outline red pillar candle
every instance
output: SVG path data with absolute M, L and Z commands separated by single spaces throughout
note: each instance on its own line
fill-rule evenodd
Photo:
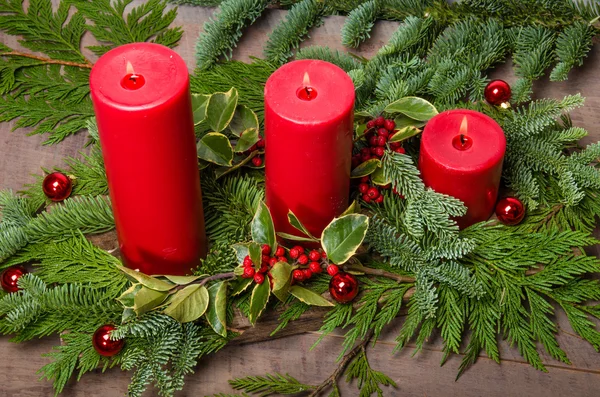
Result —
M 149 274 L 164 274 L 181 275 L 190 273 L 190 269 L 195 268 L 206 251 L 206 246 L 200 184 L 196 150 L 188 71 L 184 62 L 178 54 L 164 46 L 148 43 L 135 43 L 113 49 L 100 58 L 93 68 L 90 77 L 91 94 L 96 115 L 121 254 L 127 266 Z
M 288 222 L 287 215 L 290 209 L 314 236 L 318 237 L 331 220 L 342 213 L 348 207 L 353 133 L 353 112 L 355 93 L 352 80 L 342 69 L 330 63 L 317 60 L 299 60 L 284 65 L 270 76 L 265 86 L 266 191 L 267 202 L 273 217 L 275 228 L 278 232 L 299 234 Z
M 425 185 L 440 193 L 452 196 L 462 201 L 468 208 L 467 214 L 456 221 L 463 228 L 478 222 L 487 220 L 493 212 L 497 197 L 506 145 L 506 139 L 500 126 L 491 118 L 481 113 L 469 110 L 450 110 L 437 115 L 429 121 L 422 133 L 419 166 Z

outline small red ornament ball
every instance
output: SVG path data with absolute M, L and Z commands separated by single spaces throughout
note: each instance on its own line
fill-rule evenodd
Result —
M 495 211 L 496 215 L 500 222 L 507 226 L 516 225 L 520 223 L 523 219 L 525 215 L 525 211 L 524 206 L 522 202 L 516 198 L 512 197 L 507 197 L 499 200 L 496 206 Z
M 28 272 L 23 267 L 19 266 L 13 266 L 3 271 L 0 277 L 0 283 L 3 290 L 8 293 L 13 293 L 19 291 L 18 282 L 19 278 Z
M 97 329 L 93 335 L 92 339 L 92 343 L 95 350 L 102 356 L 109 357 L 113 356 L 117 354 L 121 351 L 125 341 L 123 340 L 110 340 L 110 334 L 116 327 L 107 324 L 102 326 Z
M 499 80 L 493 80 L 488 83 L 484 90 L 484 95 L 487 102 L 493 105 L 498 106 L 509 101 L 511 97 L 511 90 L 510 86 L 507 82 L 497 79 Z
M 70 178 L 62 173 L 58 172 L 55 172 L 50 174 L 45 177 L 42 184 L 42 188 L 44 193 L 50 200 L 58 202 L 63 200 L 69 197 L 72 191 L 72 182 Z
M 357 279 L 352 275 L 348 273 L 343 272 L 339 272 L 332 277 L 329 286 L 329 291 L 331 295 L 337 302 L 342 303 L 347 303 L 351 301 L 355 298 L 359 291 Z

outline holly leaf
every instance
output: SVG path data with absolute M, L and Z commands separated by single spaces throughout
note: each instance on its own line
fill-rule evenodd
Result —
M 134 304 L 133 308 L 136 314 L 139 316 L 155 308 L 165 301 L 165 300 L 169 296 L 168 292 L 157 291 L 143 286 L 135 295 L 134 300 Z
M 401 129 L 410 126 L 416 127 L 420 127 L 424 126 L 427 122 L 415 120 L 402 114 L 398 114 L 394 119 L 395 124 L 397 129 Z
M 209 303 L 206 315 L 206 319 L 216 333 L 224 337 L 227 337 L 226 320 L 227 298 L 227 282 L 220 282 L 215 284 L 214 284 L 208 288 L 209 299 Z
M 356 251 L 361 244 L 366 234 L 368 228 L 369 220 L 368 216 L 360 214 L 351 214 L 334 219 L 323 231 L 321 239 L 322 245 L 326 253 L 329 260 L 336 264 L 342 264 L 348 260 Z
M 266 280 L 261 284 L 257 284 L 254 288 L 251 296 L 249 316 L 249 321 L 254 325 L 266 307 L 268 302 L 271 290 L 269 282 Z
M 422 121 L 426 121 L 430 119 L 438 113 L 437 109 L 429 102 L 419 97 L 409 96 L 400 99 L 388 105 L 384 110 L 384 112 L 392 114 L 399 113 L 403 114 L 415 120 Z
M 158 291 L 167 291 L 173 288 L 175 286 L 168 282 L 159 279 L 154 277 L 149 276 L 136 270 L 130 269 L 124 266 L 120 266 L 119 269 L 124 272 L 128 279 L 132 281 L 136 281 L 146 287 Z
M 333 306 L 335 305 L 318 294 L 308 289 L 295 285 L 290 288 L 289 292 L 295 297 L 304 303 L 314 306 L 321 306 L 325 307 L 329 306 Z
M 227 93 L 216 93 L 211 96 L 207 108 L 207 121 L 210 127 L 213 131 L 220 132 L 224 130 L 228 126 L 232 119 L 238 102 L 238 90 L 232 87 Z
M 242 132 L 236 144 L 235 148 L 235 152 L 240 153 L 245 151 L 251 148 L 254 144 L 258 142 L 259 138 L 258 134 L 258 130 L 254 128 L 250 128 Z
M 287 240 L 297 241 L 310 242 L 318 242 L 319 240 L 315 238 L 313 238 L 298 236 L 282 232 L 277 232 L 277 235 Z
M 253 219 L 251 225 L 251 232 L 253 241 L 257 243 L 270 245 L 272 253 L 276 251 L 276 236 L 273 221 L 269 210 L 265 203 L 261 202 Z
M 260 269 L 262 262 L 262 252 L 261 245 L 255 242 L 253 242 L 248 245 L 249 251 L 249 255 L 254 265 L 255 269 L 256 270 Z
M 312 240 L 307 240 L 310 241 L 318 241 L 318 239 L 312 235 L 295 214 L 290 210 L 289 211 L 287 215 L 288 219 L 288 220 L 291 226 L 300 231 L 307 236 Z
M 374 184 L 382 186 L 386 185 L 392 182 L 391 181 L 391 180 L 385 177 L 383 170 L 383 167 L 379 167 L 372 175 L 371 173 L 371 182 Z
M 272 278 L 273 283 L 272 290 L 273 294 L 281 301 L 284 302 L 289 295 L 289 291 L 291 284 L 292 279 L 291 274 L 293 269 L 291 265 L 285 262 L 277 262 L 270 271 Z
M 178 285 L 186 285 L 191 283 L 197 280 L 203 276 L 198 275 L 196 276 L 182 276 L 166 275 L 162 276 L 164 277 L 170 281 Z
M 178 291 L 171 299 L 168 306 L 165 308 L 164 313 L 182 323 L 194 321 L 203 315 L 208 307 L 209 295 L 206 287 L 196 284 L 192 284 Z
M 125 308 L 133 308 L 134 306 L 134 300 L 135 296 L 140 289 L 142 288 L 142 284 L 138 283 L 136 283 L 131 286 L 131 287 L 121 294 L 117 299 Z
M 259 127 L 259 123 L 257 115 L 248 107 L 244 105 L 238 105 L 232 118 L 228 128 L 235 135 L 239 137 L 246 131 L 253 128 L 258 136 Z
M 408 126 L 399 130 L 390 138 L 388 142 L 390 143 L 399 142 L 406 140 L 417 135 L 421 132 L 421 130 L 413 126 Z
M 232 247 L 236 253 L 237 261 L 238 265 L 242 265 L 245 257 L 250 255 L 249 250 L 249 244 L 247 243 L 237 243 L 233 245 L 232 246 Z
M 216 132 L 210 132 L 203 136 L 197 145 L 197 149 L 198 157 L 206 161 L 223 166 L 231 166 L 234 152 L 229 139 L 223 134 Z
M 360 178 L 372 174 L 375 170 L 381 166 L 381 161 L 378 159 L 370 159 L 362 163 L 352 170 L 351 174 L 351 178 Z
M 191 99 L 193 115 L 194 125 L 198 125 L 206 119 L 207 115 L 207 109 L 208 105 L 211 95 L 196 94 L 192 94 L 192 99 Z
M 247 289 L 251 284 L 253 280 L 251 279 L 240 279 L 237 284 L 233 287 L 231 294 L 232 296 L 236 296 L 242 293 L 247 290 Z

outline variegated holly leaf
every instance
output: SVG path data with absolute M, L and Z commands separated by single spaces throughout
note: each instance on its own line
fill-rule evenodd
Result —
M 278 262 L 271 268 L 270 272 L 272 279 L 273 284 L 272 289 L 273 294 L 281 301 L 284 302 L 287 298 L 289 294 L 289 289 L 291 285 L 291 274 L 293 269 L 291 265 L 285 262 Z
M 381 161 L 378 159 L 370 159 L 360 164 L 351 171 L 351 178 L 361 178 L 365 176 L 369 175 L 376 171 L 381 165 Z
M 304 303 L 314 306 L 323 306 L 325 307 L 330 306 L 334 306 L 334 304 L 324 298 L 320 295 L 308 289 L 295 285 L 290 288 L 289 293 Z
M 209 304 L 206 313 L 206 319 L 216 333 L 224 337 L 227 337 L 226 321 L 227 301 L 227 282 L 220 282 L 215 284 L 214 284 L 208 288 L 209 298 Z
M 424 99 L 417 97 L 411 96 L 400 99 L 388 105 L 384 110 L 384 112 L 392 114 L 399 113 L 403 114 L 414 120 L 423 121 L 427 121 L 437 114 L 438 112 L 434 105 Z
M 269 210 L 265 203 L 261 202 L 253 219 L 251 225 L 251 232 L 253 241 L 260 244 L 266 244 L 270 246 L 273 253 L 276 249 L 276 236 L 273 221 Z
M 211 96 L 206 109 L 207 116 L 206 119 L 210 127 L 213 131 L 220 132 L 224 130 L 228 126 L 232 119 L 238 102 L 238 94 L 237 89 L 231 88 L 227 93 L 216 93 Z
M 322 245 L 326 253 L 329 260 L 336 264 L 342 264 L 355 254 L 356 251 L 361 244 L 366 234 L 369 222 L 368 216 L 360 214 L 350 214 L 333 220 L 323 231 L 321 239 Z
M 250 129 L 256 130 L 255 131 L 258 136 L 259 127 L 259 123 L 257 115 L 249 108 L 244 105 L 238 105 L 228 127 L 231 132 L 235 135 L 239 137 L 243 134 L 242 133 Z
M 270 296 L 271 291 L 269 283 L 266 279 L 262 284 L 256 284 L 254 288 L 251 296 L 249 316 L 249 321 L 254 325 L 266 307 Z
M 225 135 L 217 132 L 210 132 L 203 136 L 197 144 L 197 149 L 198 157 L 206 161 L 223 166 L 231 166 L 234 154 L 233 149 L 229 140 Z

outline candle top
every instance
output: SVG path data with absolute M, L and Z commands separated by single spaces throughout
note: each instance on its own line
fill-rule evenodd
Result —
M 133 43 L 118 47 L 104 54 L 93 67 L 90 76 L 90 85 L 93 92 L 93 97 L 97 97 L 101 100 L 113 103 L 116 107 L 144 109 L 159 106 L 186 91 L 189 85 L 189 76 L 186 64 L 178 54 L 167 47 L 152 43 Z
M 328 62 L 317 60 L 299 60 L 285 64 L 272 74 L 267 81 L 265 88 L 265 106 L 269 107 L 281 117 L 297 123 L 304 123 L 309 124 L 317 122 L 332 121 L 339 118 L 354 106 L 355 92 L 353 82 L 346 72 L 337 66 Z
M 504 155 L 506 147 L 506 141 L 504 133 L 496 121 L 484 114 L 472 110 L 458 109 L 443 112 L 437 115 L 428 122 L 422 135 L 422 147 L 433 159 L 449 168 L 460 170 L 471 170 L 475 168 L 483 168 L 501 161 Z M 462 141 L 468 143 L 459 149 L 457 142 L 460 138 L 461 133 L 465 135 Z

